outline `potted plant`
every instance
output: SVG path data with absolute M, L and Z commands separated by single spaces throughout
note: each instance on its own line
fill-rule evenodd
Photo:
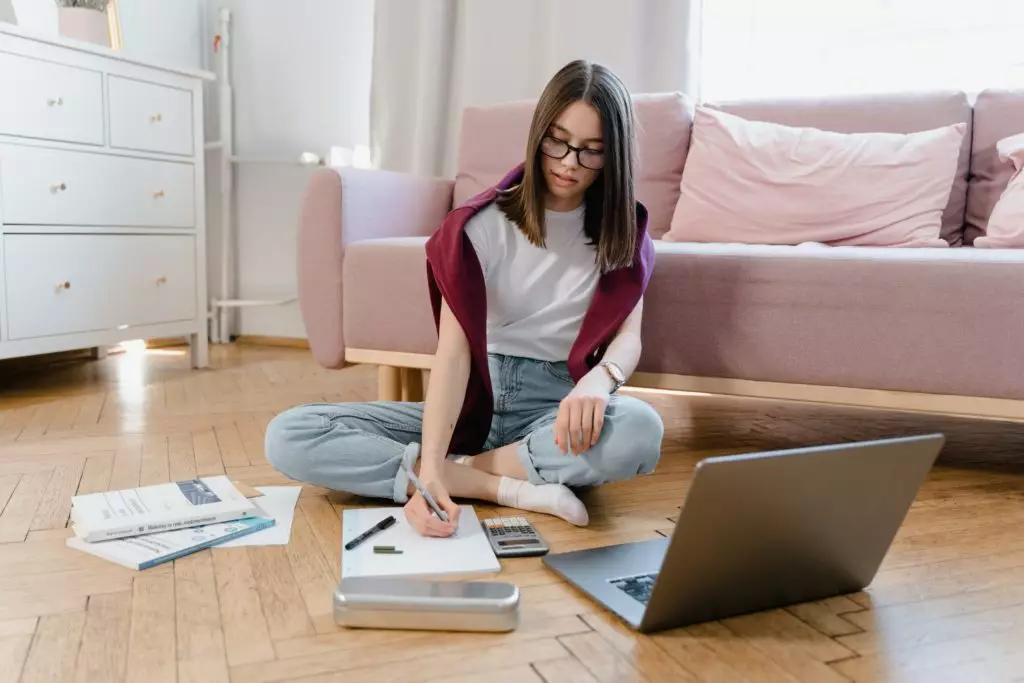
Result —
M 108 0 L 56 0 L 58 11 L 59 32 L 62 36 L 94 43 L 109 47 L 111 42 L 107 13 Z

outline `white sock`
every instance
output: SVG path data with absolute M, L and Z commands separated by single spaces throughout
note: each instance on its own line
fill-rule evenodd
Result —
M 586 526 L 589 521 L 588 513 L 582 502 L 565 486 L 558 484 L 550 484 L 534 485 L 529 482 L 501 476 L 498 491 L 498 503 L 503 506 L 554 515 L 576 526 Z

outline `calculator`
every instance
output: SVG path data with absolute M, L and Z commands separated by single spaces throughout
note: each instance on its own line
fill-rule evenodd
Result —
M 545 555 L 549 552 L 549 548 L 534 527 L 523 516 L 511 517 L 485 518 L 480 522 L 493 550 L 498 558 L 524 557 Z

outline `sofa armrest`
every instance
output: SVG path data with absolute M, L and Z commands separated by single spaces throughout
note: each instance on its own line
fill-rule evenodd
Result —
M 315 171 L 307 186 L 301 209 L 298 233 L 298 291 L 300 308 L 311 350 L 318 363 L 331 369 L 344 366 L 345 347 L 343 334 L 342 273 L 345 248 L 354 242 L 389 237 L 429 236 L 438 228 L 451 208 L 454 181 L 421 177 L 393 172 L 346 168 L 327 168 Z

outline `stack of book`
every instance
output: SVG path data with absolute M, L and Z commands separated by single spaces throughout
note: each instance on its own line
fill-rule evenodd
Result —
M 214 476 L 150 486 L 76 496 L 72 498 L 71 518 L 75 535 L 67 539 L 68 546 L 103 558 L 133 569 L 141 570 L 272 526 L 275 519 L 266 515 L 225 476 Z

